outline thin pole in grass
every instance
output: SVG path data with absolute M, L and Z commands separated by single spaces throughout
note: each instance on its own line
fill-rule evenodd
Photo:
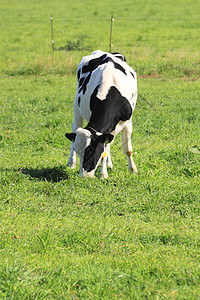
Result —
M 111 17 L 110 31 L 110 38 L 109 51 L 111 54 L 111 48 L 113 47 L 112 42 L 112 27 L 114 20 L 113 14 Z
M 54 63 L 54 41 L 53 26 L 53 17 L 51 14 L 50 18 L 51 28 L 51 38 L 52 52 L 52 66 Z

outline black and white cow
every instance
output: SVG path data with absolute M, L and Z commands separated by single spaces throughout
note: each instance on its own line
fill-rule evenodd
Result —
M 77 92 L 74 103 L 74 121 L 72 127 L 72 133 L 66 133 L 66 137 L 72 141 L 70 156 L 68 166 L 74 168 L 76 164 L 76 152 L 80 160 L 80 175 L 92 177 L 100 161 L 101 161 L 101 174 L 103 178 L 108 178 L 107 165 L 112 169 L 112 163 L 110 153 L 110 144 L 114 137 L 120 132 L 122 132 L 122 149 L 128 160 L 128 167 L 130 171 L 138 172 L 132 157 L 132 147 L 131 143 L 132 123 L 132 115 L 137 99 L 137 83 L 136 74 L 132 68 L 127 64 L 124 55 L 117 53 L 108 53 L 97 50 L 90 55 L 83 57 L 78 67 L 77 74 Z M 82 129 L 84 119 L 89 121 L 86 127 Z

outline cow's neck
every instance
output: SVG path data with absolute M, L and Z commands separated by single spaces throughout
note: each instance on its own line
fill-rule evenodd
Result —
M 88 125 L 84 128 L 90 131 L 91 133 L 96 135 L 100 135 L 102 132 L 97 131 L 97 130 L 90 126 L 89 127 L 89 122 Z
M 99 85 L 94 91 L 91 97 L 90 106 L 91 112 L 91 117 L 89 122 L 86 128 L 92 128 L 94 131 L 102 133 L 111 133 L 115 128 L 119 121 L 126 121 L 131 117 L 132 113 L 132 109 L 130 104 L 128 100 L 120 94 L 120 93 L 113 85 L 110 89 L 107 94 L 106 99 L 102 100 L 98 99 L 97 94 Z
M 118 123 L 120 121 L 118 117 L 113 115 L 108 116 L 107 114 L 100 115 L 98 119 L 95 117 L 96 113 L 92 113 L 91 119 L 90 120 L 86 127 L 86 129 L 90 129 L 88 130 L 92 132 L 90 133 L 111 133 L 115 128 L 115 127 Z

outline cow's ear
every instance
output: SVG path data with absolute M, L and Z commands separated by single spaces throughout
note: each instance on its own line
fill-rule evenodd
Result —
M 66 133 L 65 135 L 70 141 L 74 142 L 76 137 L 76 133 Z
M 112 134 L 102 134 L 102 135 L 98 137 L 101 143 L 103 143 L 107 144 L 111 143 L 114 137 Z

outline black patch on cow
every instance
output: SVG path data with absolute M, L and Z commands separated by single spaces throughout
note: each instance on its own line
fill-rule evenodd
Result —
M 79 82 L 80 76 L 81 69 L 79 69 L 77 73 L 77 78 Z
M 82 77 L 79 81 L 79 89 L 81 87 L 85 79 L 85 77 Z
M 132 108 L 128 100 L 124 97 L 121 94 L 116 87 L 112 86 L 109 91 L 107 95 L 105 100 L 101 100 L 96 97 L 100 85 L 98 85 L 91 96 L 90 103 L 90 108 L 92 112 L 90 120 L 87 126 L 93 128 L 97 131 L 103 133 L 111 133 L 115 128 L 119 121 L 125 121 L 131 118 L 132 114 Z
M 110 53 L 121 60 L 126 62 L 126 60 L 125 56 L 120 53 L 116 52 L 112 52 L 114 53 Z
M 133 73 L 131 71 L 130 73 L 133 77 L 135 80 L 135 77 Z
M 88 172 L 89 172 L 95 169 L 98 162 L 104 150 L 104 146 L 102 142 L 99 140 L 97 135 L 93 135 L 95 136 L 92 136 L 91 142 L 90 144 L 85 150 L 83 162 L 83 169 Z
M 84 78 L 81 78 L 80 82 L 82 79 L 83 79 L 83 82 L 79 89 L 78 93 L 80 93 L 83 89 L 83 94 L 85 94 L 87 85 L 90 79 L 92 73 L 90 73 Z M 80 83 L 79 84 L 80 86 Z
M 125 70 L 121 65 L 117 63 L 112 60 L 113 64 L 114 62 L 114 67 L 122 72 L 126 75 L 126 71 Z
M 112 62 L 113 63 L 115 68 L 121 71 L 126 75 L 126 72 L 124 68 L 119 64 L 114 61 L 111 57 L 107 57 L 107 54 L 105 54 L 101 56 L 101 57 L 93 59 L 89 61 L 88 65 L 84 66 L 83 66 L 82 70 L 82 74 L 89 72 L 93 72 L 96 68 L 103 64 L 110 62 Z
M 94 70 L 103 62 L 107 55 L 108 54 L 105 54 L 97 58 L 93 59 L 90 60 L 88 64 L 88 65 L 83 66 L 82 71 L 82 73 L 85 73 L 90 72 Z

